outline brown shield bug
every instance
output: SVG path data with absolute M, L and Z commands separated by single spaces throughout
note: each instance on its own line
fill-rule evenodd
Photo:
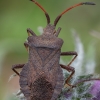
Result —
M 88 2 L 80 3 L 73 6 L 67 9 L 60 14 L 55 20 L 53 25 L 50 24 L 50 18 L 48 14 L 45 10 L 39 3 L 34 0 L 30 0 L 33 2 L 44 12 L 47 20 L 47 25 L 45 29 L 44 27 L 43 34 L 39 36 L 37 36 L 31 29 L 27 29 L 27 32 L 29 36 L 27 39 L 29 41 L 24 43 L 24 44 L 26 48 L 29 52 L 29 58 L 27 63 L 25 64 L 17 64 L 12 66 L 12 70 L 20 77 L 20 80 L 19 81 L 22 93 L 23 93 L 27 100 L 56 100 L 61 91 L 63 86 L 66 84 L 70 86 L 73 86 L 68 83 L 70 79 L 73 75 L 75 71 L 73 67 L 70 66 L 77 56 L 77 53 L 73 51 L 67 52 L 61 52 L 61 48 L 63 44 L 63 40 L 59 38 L 58 37 L 59 34 L 61 29 L 60 26 L 57 30 L 57 32 L 55 29 L 57 24 L 59 20 L 62 16 L 64 14 L 71 9 L 81 5 L 95 5 L 94 3 Z M 59 64 L 60 56 L 74 56 L 73 58 L 68 65 L 65 65 Z M 64 80 L 62 71 L 61 67 L 62 68 L 70 72 L 72 72 L 71 73 L 64 83 Z M 20 74 L 14 69 L 19 69 L 17 68 L 22 68 L 22 70 Z

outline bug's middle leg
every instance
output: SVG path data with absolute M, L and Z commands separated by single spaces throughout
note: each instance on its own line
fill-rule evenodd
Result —
M 29 27 L 27 30 L 28 36 L 33 35 L 31 36 L 36 36 L 36 35 Z M 24 42 L 24 45 L 27 51 L 28 51 L 28 46 L 29 48 L 28 42 Z
M 28 46 L 29 48 L 28 42 L 24 42 L 24 45 L 27 51 L 28 51 Z
M 73 61 L 75 60 L 78 55 L 77 52 L 73 51 L 69 51 L 71 52 L 63 52 L 62 51 L 61 56 L 74 56 L 74 57 L 69 63 L 67 66 L 70 66 Z

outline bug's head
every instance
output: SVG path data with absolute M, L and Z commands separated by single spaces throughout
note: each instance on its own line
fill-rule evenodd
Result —
M 42 34 L 55 34 L 56 33 L 55 28 L 58 22 L 62 16 L 64 14 L 68 11 L 71 10 L 71 9 L 81 5 L 95 5 L 95 4 L 91 2 L 87 2 L 79 3 L 75 5 L 70 7 L 64 11 L 59 15 L 57 17 L 55 20 L 53 25 L 50 24 L 50 18 L 48 14 L 45 10 L 39 3 L 34 0 L 29 0 L 35 3 L 45 14 L 47 21 L 47 25 L 45 29 L 44 27 L 44 33 Z
M 50 24 L 48 24 L 43 30 L 43 34 L 49 35 L 53 35 L 55 32 L 55 26 Z

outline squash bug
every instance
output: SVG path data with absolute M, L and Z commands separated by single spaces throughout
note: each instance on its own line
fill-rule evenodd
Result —
M 75 72 L 74 68 L 70 66 L 77 56 L 77 52 L 72 51 L 66 52 L 61 52 L 61 48 L 63 44 L 63 40 L 61 38 L 57 38 L 61 30 L 60 26 L 56 31 L 55 29 L 58 22 L 62 15 L 73 8 L 83 5 L 95 5 L 94 3 L 90 2 L 86 2 L 80 3 L 70 7 L 61 13 L 55 20 L 53 25 L 50 24 L 50 18 L 48 14 L 45 10 L 39 3 L 34 0 L 30 0 L 33 2 L 44 12 L 47 20 L 47 25 L 43 30 L 43 34 L 39 36 L 36 35 L 31 29 L 27 29 L 28 36 L 30 36 L 27 39 L 28 41 L 24 43 L 24 45 L 28 51 L 29 53 L 29 58 L 27 63 L 25 64 L 17 64 L 12 66 L 12 70 L 18 75 L 19 75 L 20 79 L 19 81 L 22 93 L 23 93 L 27 100 L 56 100 L 61 91 L 65 84 L 72 86 L 72 85 L 68 83 L 71 78 Z M 60 56 L 74 56 L 73 58 L 68 65 L 59 64 Z M 63 71 L 62 73 L 62 68 L 66 70 L 71 73 L 68 78 L 67 78 L 64 83 Z M 22 68 L 22 71 L 19 73 L 15 70 L 19 68 Z

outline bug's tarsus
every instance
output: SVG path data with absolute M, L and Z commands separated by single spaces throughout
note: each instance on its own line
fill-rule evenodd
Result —
M 54 22 L 54 26 L 56 26 L 58 22 L 62 15 L 69 11 L 70 10 L 76 7 L 83 5 L 95 5 L 95 3 L 89 2 L 85 2 L 83 3 L 79 3 L 73 6 L 72 6 L 65 10 L 58 16 L 57 17 Z
M 29 0 L 33 2 L 44 12 L 47 19 L 47 24 L 51 23 L 50 22 L 50 18 L 48 14 L 45 10 L 39 3 L 34 0 Z

